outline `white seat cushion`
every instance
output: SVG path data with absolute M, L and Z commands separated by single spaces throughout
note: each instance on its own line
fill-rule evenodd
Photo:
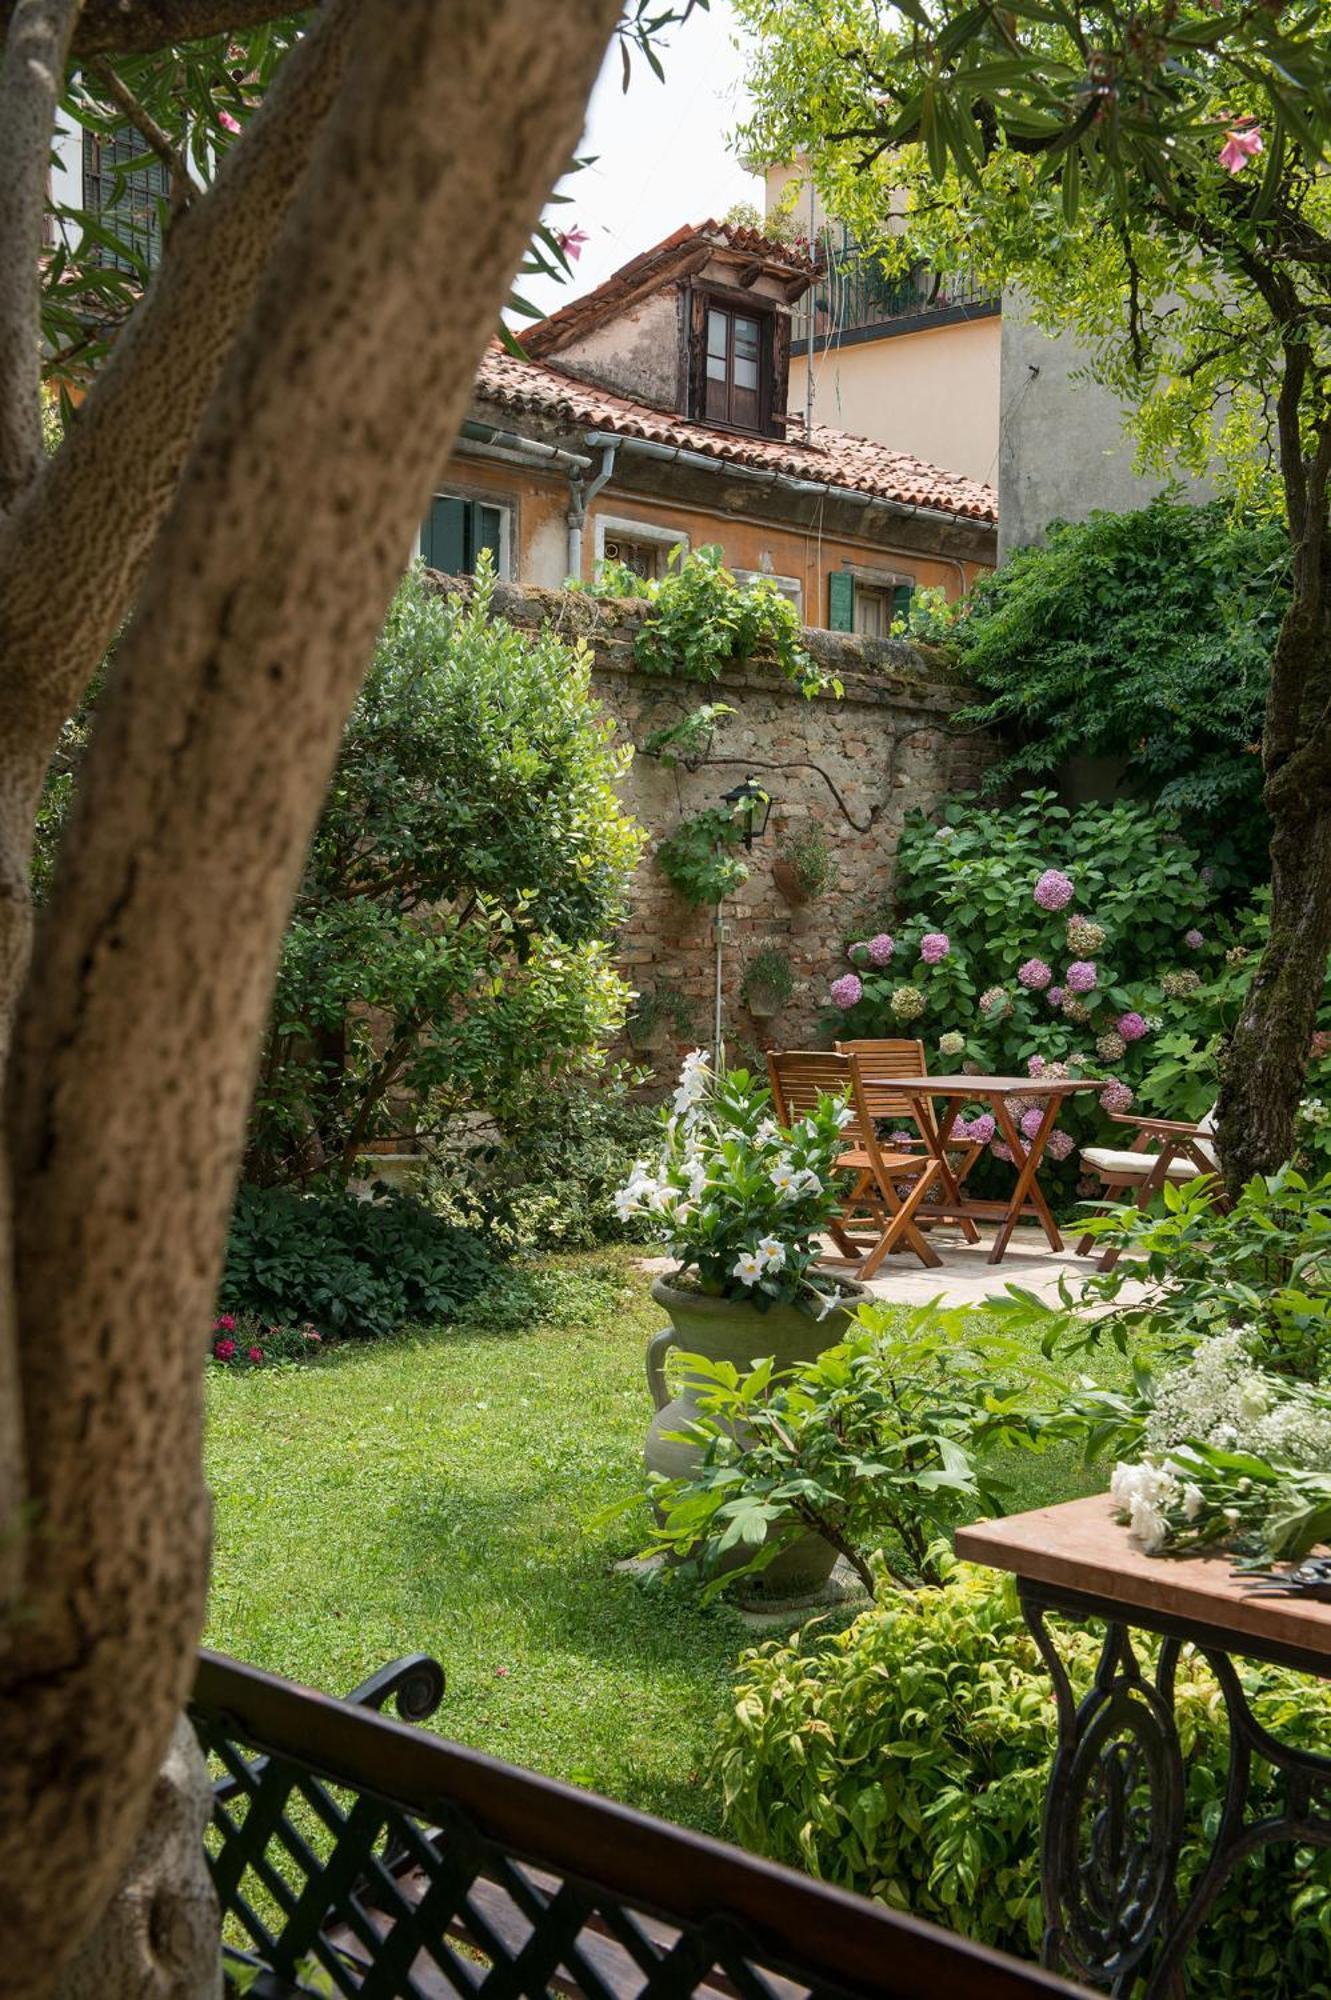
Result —
M 1143 1180 L 1158 1166 L 1160 1155 L 1107 1148 L 1083 1148 L 1081 1158 L 1092 1170 L 1114 1180 Z M 1179 1156 L 1172 1159 L 1166 1170 L 1166 1178 L 1173 1181 L 1188 1181 L 1199 1176 L 1201 1170 L 1191 1158 Z

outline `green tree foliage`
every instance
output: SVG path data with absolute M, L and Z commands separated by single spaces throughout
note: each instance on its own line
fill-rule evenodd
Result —
M 1288 597 L 1288 541 L 1275 520 L 1236 521 L 1221 504 L 1191 508 L 1160 498 L 1140 510 L 1055 526 L 1045 546 L 1022 550 L 972 592 L 948 637 L 959 671 L 987 696 L 964 720 L 999 725 L 1017 737 L 1017 748 L 986 776 L 990 787 L 1031 775 L 1047 777 L 1071 756 L 1096 755 L 1124 758 L 1130 788 L 1176 812 L 1194 837 L 1241 843 L 1251 877 L 1265 877 L 1267 828 L 1261 802 L 1259 745 L 1272 649 Z
M 484 1106 L 497 1115 L 540 1074 L 565 1072 L 590 1062 L 621 1020 L 628 992 L 611 967 L 608 945 L 642 836 L 619 807 L 614 785 L 627 760 L 589 700 L 590 655 L 547 631 L 532 637 L 490 617 L 491 579 L 483 575 L 470 602 L 445 598 L 413 575 L 398 592 L 346 734 L 282 956 L 272 1025 L 260 1074 L 248 1164 L 250 1177 L 268 1181 L 350 1171 L 361 1146 L 414 1120 L 428 1131 L 462 1108 Z

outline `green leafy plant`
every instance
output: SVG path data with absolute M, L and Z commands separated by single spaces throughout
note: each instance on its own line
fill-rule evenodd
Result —
M 491 1280 L 496 1254 L 479 1235 L 444 1222 L 418 1202 L 393 1194 L 362 1201 L 342 1193 L 302 1195 L 292 1190 L 241 1185 L 233 1215 L 219 1300 L 220 1311 L 236 1316 L 251 1314 L 267 1324 L 312 1325 L 331 1334 L 355 1336 L 380 1336 L 410 1322 L 436 1322 L 450 1317 Z
M 1022 1618 L 1011 1581 L 959 1565 L 944 1589 L 886 1593 L 840 1634 L 816 1622 L 745 1654 L 738 1669 L 733 1716 L 714 1761 L 730 1832 L 743 1846 L 997 1947 L 1034 1958 L 1041 1936 L 1039 1837 L 1055 1725 L 1048 1676 Z M 1301 2000 L 1325 1988 L 1327 1939 L 1331 1932 L 1331 1855 L 1298 1852 L 1291 1842 L 1250 1858 L 1228 1883 L 1189 1960 L 1200 1989 Z M 1184 1755 L 1187 1835 L 1177 1889 L 1182 1897 L 1209 1855 L 1210 1834 L 1224 1791 L 1229 1749 L 1223 1706 L 1205 1662 L 1186 1649 L 1178 1664 L 1174 1706 Z M 1331 1730 L 1331 1686 L 1283 1669 L 1240 1663 L 1239 1673 L 1259 1721 L 1280 1739 L 1316 1750 Z M 1096 1633 L 1060 1623 L 1056 1639 L 1078 1695 L 1087 1689 L 1100 1648 Z M 1278 1810 L 1280 1780 L 1267 1766 L 1257 1765 L 1252 1813 Z M 1144 1673 L 1152 1672 L 1157 1643 L 1137 1638 Z
M 642 747 L 642 754 L 655 759 L 668 769 L 680 764 L 690 771 L 705 762 L 718 729 L 724 728 L 737 712 L 732 705 L 718 702 L 699 705 L 678 721 L 649 733 Z
M 707 544 L 691 551 L 671 550 L 665 577 L 645 583 L 634 575 L 631 587 L 621 592 L 610 587 L 627 579 L 601 576 L 599 587 L 605 593 L 647 597 L 652 607 L 635 640 L 635 660 L 644 673 L 705 683 L 717 680 L 725 671 L 741 667 L 757 655 L 808 698 L 827 689 L 840 694 L 840 684 L 825 676 L 802 644 L 799 614 L 770 578 L 756 577 L 741 584 L 724 564 L 721 547 Z
M 774 1121 L 770 1091 L 744 1070 L 714 1073 L 700 1050 L 686 1056 L 675 1096 L 660 1112 L 660 1147 L 656 1158 L 638 1161 L 616 1200 L 621 1220 L 650 1216 L 680 1268 L 707 1295 L 745 1300 L 761 1309 L 807 1297 L 823 1305 L 835 1295 L 834 1284 L 813 1269 L 821 1254 L 820 1233 L 839 1209 L 841 1176 L 836 1168 L 847 1111 L 834 1097 L 821 1096 L 815 1108 L 786 1129 Z
M 817 824 L 808 823 L 788 833 L 777 848 L 777 860 L 787 866 L 798 890 L 805 898 L 812 899 L 820 895 L 827 886 L 832 876 L 832 857 L 825 835 Z
M 675 889 L 695 906 L 715 905 L 742 886 L 749 876 L 748 864 L 739 856 L 744 830 L 743 820 L 723 806 L 705 808 L 682 821 L 655 849 L 655 861 Z
M 670 1029 L 677 1039 L 683 1040 L 690 1034 L 694 1017 L 694 1009 L 687 996 L 678 988 L 668 982 L 661 982 L 654 987 L 642 990 L 635 995 L 626 1017 L 625 1026 L 629 1039 L 636 1047 L 645 1048 L 651 1045 L 662 1028 Z
M 983 1354 L 928 1320 L 914 1320 L 903 1331 L 890 1307 L 861 1307 L 849 1338 L 795 1369 L 775 1374 L 770 1358 L 743 1375 L 730 1363 L 686 1355 L 681 1365 L 707 1386 L 698 1397 L 703 1414 L 686 1433 L 703 1448 L 702 1464 L 691 1477 L 657 1482 L 651 1492 L 658 1519 L 653 1546 L 676 1558 L 676 1574 L 703 1579 L 709 1596 L 767 1566 L 791 1541 L 812 1530 L 846 1557 L 872 1595 L 877 1590 L 876 1565 L 893 1581 L 910 1586 L 941 1583 L 950 1565 L 946 1532 L 959 1521 L 1001 1506 L 1002 1486 L 984 1466 L 983 1452 L 1037 1443 L 1038 1432 L 1023 1411 L 1029 1387 L 1029 1353 L 1007 1355 L 1012 1372 L 1005 1380 L 992 1348 Z M 717 1567 L 744 1548 L 753 1551 L 743 1566 Z
M 428 1134 L 464 1110 L 497 1112 L 525 1080 L 595 1066 L 622 1019 L 629 991 L 613 968 L 610 944 L 643 835 L 620 808 L 615 787 L 625 761 L 589 698 L 590 655 L 548 631 L 532 636 L 490 616 L 494 576 L 484 566 L 469 601 L 446 597 L 412 575 L 399 590 L 348 727 L 282 955 L 271 1027 L 259 1076 L 246 1176 L 266 1182 L 351 1174 L 368 1143 L 412 1125 Z
M 308 1361 L 321 1352 L 325 1344 L 325 1335 L 308 1323 L 295 1326 L 269 1323 L 254 1313 L 221 1313 L 215 1321 L 209 1337 L 208 1351 L 211 1358 L 219 1367 L 235 1372 L 281 1362 Z
M 741 997 L 748 1003 L 773 1012 L 790 999 L 795 986 L 794 973 L 788 953 L 778 946 L 767 943 L 747 958 L 740 984 Z

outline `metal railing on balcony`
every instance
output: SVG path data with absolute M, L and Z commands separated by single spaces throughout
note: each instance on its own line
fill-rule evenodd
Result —
M 921 262 L 906 272 L 888 275 L 874 257 L 849 242 L 826 238 L 822 244 L 824 272 L 795 310 L 791 335 L 797 351 L 812 338 L 816 348 L 835 345 L 849 337 L 861 338 L 945 321 L 986 316 L 1000 311 L 1000 291 L 981 282 L 969 268 L 942 273 Z

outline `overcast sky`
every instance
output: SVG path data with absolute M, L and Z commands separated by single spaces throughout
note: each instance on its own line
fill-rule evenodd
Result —
M 613 44 L 590 104 L 587 130 L 579 153 L 598 155 L 595 161 L 562 184 L 572 200 L 550 211 L 556 227 L 579 226 L 590 234 L 569 285 L 533 279 L 521 282 L 522 293 L 546 312 L 597 285 L 620 265 L 685 223 L 723 215 L 735 201 L 748 200 L 763 207 L 762 182 L 742 169 L 729 150 L 729 138 L 744 110 L 741 57 L 733 46 L 734 27 L 727 0 L 713 0 L 709 13 L 698 12 L 659 49 L 667 81 L 659 82 L 644 62 L 635 59 L 630 89 L 624 94 L 618 43 Z

